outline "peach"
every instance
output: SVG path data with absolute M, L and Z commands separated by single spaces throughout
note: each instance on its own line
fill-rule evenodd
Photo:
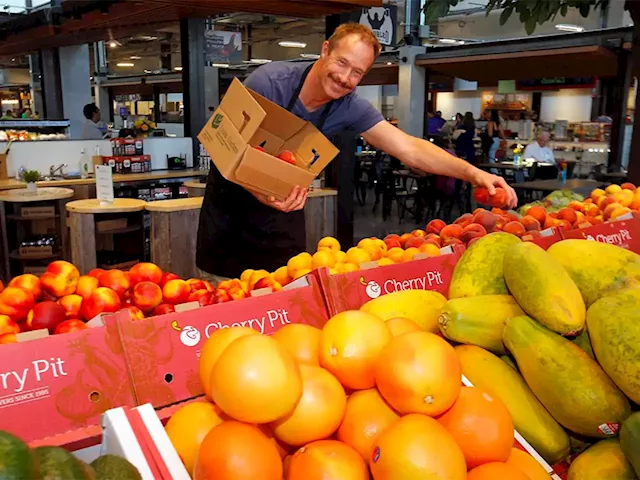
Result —
M 123 271 L 116 269 L 106 271 L 106 272 L 100 275 L 99 281 L 100 287 L 105 287 L 110 289 L 114 291 L 122 298 L 127 290 L 130 288 L 130 281 Z
M 79 278 L 75 293 L 79 295 L 83 298 L 88 298 L 97 289 L 99 285 L 99 280 L 95 277 L 87 275 L 79 277 Z
M 415 255 L 419 254 L 420 252 L 418 248 L 414 247 L 409 247 L 411 248 L 407 248 L 404 252 L 404 256 L 403 261 L 405 262 L 412 261 Z
M 576 216 L 577 216 L 576 220 L 574 223 L 574 225 L 578 225 L 584 223 L 585 223 L 585 214 L 581 212 L 576 212 Z
M 365 238 L 358 243 L 357 247 L 363 250 L 369 254 L 371 261 L 376 261 L 383 257 L 383 252 L 386 253 L 386 243 L 384 246 L 384 251 L 377 242 L 378 239 L 369 238 Z M 327 265 L 326 266 L 332 267 L 335 265 Z
M 427 235 L 427 231 L 421 229 L 417 229 L 411 232 L 411 233 L 414 237 L 418 237 L 423 238 Z
M 411 248 L 413 247 L 417 248 L 421 246 L 424 242 L 425 244 L 425 239 L 421 237 L 410 237 L 405 243 L 405 249 Z
M 16 333 L 7 333 L 5 334 L 0 334 L 0 345 L 4 344 L 17 343 L 17 340 Z
M 504 227 L 508 222 L 507 219 L 501 216 L 496 216 L 496 224 L 494 228 L 494 231 L 502 231 Z
M 134 286 L 132 294 L 132 301 L 134 306 L 147 313 L 152 311 L 163 302 L 163 293 L 158 284 L 150 281 L 142 281 Z
M 180 277 L 174 273 L 166 272 L 163 274 L 163 278 L 160 284 L 161 287 L 164 287 L 169 281 L 174 280 L 180 279 Z
M 446 225 L 446 224 L 443 220 L 439 219 L 435 219 L 431 221 L 426 225 L 426 229 L 427 233 L 433 233 L 439 235 L 441 231 Z
M 533 217 L 534 218 L 542 225 L 544 225 L 547 215 L 546 209 L 544 207 L 540 206 L 533 206 L 527 210 L 526 214 Z
M 600 197 L 606 195 L 606 193 L 603 189 L 597 188 L 591 191 L 590 198 L 595 201 Z
M 17 334 L 21 332 L 19 325 L 7 315 L 0 315 L 0 335 L 11 333 Z
M 523 241 L 530 241 L 536 238 L 538 238 L 542 237 L 542 235 L 540 231 L 535 230 L 531 230 L 526 233 L 522 238 Z
M 598 206 L 594 204 L 589 204 L 591 205 L 586 206 L 584 212 L 586 216 L 589 216 L 594 217 L 601 214 L 601 210 Z
M 463 227 L 458 224 L 451 224 L 453 225 L 448 225 L 441 230 L 440 235 L 446 246 L 446 241 L 452 238 L 460 239 L 462 235 L 463 231 Z
M 19 322 L 25 319 L 30 310 L 34 307 L 35 303 L 33 295 L 29 292 L 17 287 L 8 287 L 0 293 L 0 314 L 9 316 L 13 321 Z
M 31 293 L 36 301 L 41 297 L 42 291 L 40 279 L 36 275 L 30 274 L 24 274 L 14 278 L 9 282 L 8 286 L 22 288 L 22 289 Z
M 402 248 L 406 248 L 406 246 L 405 244 L 408 239 L 414 237 L 409 233 L 405 233 L 400 236 L 400 240 L 401 246 Z
M 474 216 L 478 213 L 482 211 L 486 211 L 487 210 L 481 207 L 479 207 L 475 209 L 472 213 L 473 216 L 474 214 Z
M 206 291 L 207 287 L 205 281 L 200 279 L 191 278 L 187 280 L 186 281 L 190 288 L 192 293 L 193 292 L 199 290 L 205 289 Z
M 556 218 L 555 218 L 552 214 L 548 215 L 543 225 L 543 229 L 547 229 L 553 227 L 559 226 L 561 222 L 561 221 Z
M 387 247 L 387 251 L 393 248 L 397 248 L 401 247 L 400 237 L 399 236 L 388 238 L 391 236 L 386 236 L 388 237 L 385 237 L 384 241 Z
M 63 307 L 56 303 L 51 301 L 45 301 L 35 305 L 28 315 L 26 322 L 30 330 L 47 329 L 51 335 L 60 323 L 67 319 L 66 311 Z
M 567 220 L 563 219 L 556 219 L 556 221 L 560 223 L 558 223 L 558 228 L 562 230 L 568 231 L 573 229 L 573 225 Z
M 67 318 L 76 318 L 80 317 L 81 308 L 83 300 L 82 296 L 76 294 L 72 294 L 60 298 L 57 303 L 64 308 Z
M 318 250 L 321 248 L 327 248 L 332 251 L 339 251 L 342 249 L 338 240 L 332 237 L 323 237 L 318 243 Z
M 165 284 L 162 290 L 162 294 L 164 299 L 164 303 L 167 303 L 175 305 L 187 302 L 189 295 L 191 292 L 189 285 L 183 280 L 178 279 L 174 280 L 171 280 Z M 235 288 L 243 289 L 241 286 Z
M 121 307 L 121 300 L 119 295 L 112 289 L 105 287 L 98 287 L 88 299 L 83 300 L 81 311 L 82 317 L 89 321 L 101 313 L 109 313 L 118 311 Z
M 481 224 L 472 223 L 464 227 L 462 236 L 461 240 L 466 244 L 470 242 L 474 238 L 481 237 L 487 234 L 486 230 Z
M 151 316 L 155 316 L 167 314 L 176 312 L 175 311 L 175 307 L 173 305 L 164 303 L 159 305 L 152 311 Z
M 593 225 L 601 224 L 604 223 L 604 220 L 602 215 L 597 215 L 599 216 L 591 217 L 587 217 L 587 221 Z
M 274 292 L 282 290 L 282 285 L 275 281 L 270 275 L 269 277 L 264 277 L 257 281 L 253 288 L 255 290 L 266 288 L 270 289 Z
M 423 243 L 430 244 L 437 246 L 439 248 L 441 248 L 442 244 L 440 237 L 435 237 L 427 240 Z
M 465 213 L 455 220 L 454 223 L 455 224 L 461 225 L 463 228 L 472 223 L 473 219 L 473 215 L 469 213 Z
M 395 263 L 402 263 L 404 259 L 404 252 L 403 248 L 395 247 L 388 250 L 386 259 L 387 258 L 394 262 Z
M 612 185 L 608 185 L 605 189 L 605 193 L 609 195 L 611 195 L 621 191 L 622 189 L 620 185 L 614 184 L 610 184 Z
M 459 246 L 457 245 L 464 247 L 465 245 L 463 241 L 457 238 L 456 238 L 453 237 L 446 240 L 443 246 L 445 247 L 448 246 Z
M 631 213 L 631 209 L 627 207 L 621 207 L 613 210 L 610 214 L 610 218 L 611 220 L 615 220 L 624 215 Z
M 623 208 L 621 204 L 617 203 L 612 203 L 608 205 L 607 205 L 605 209 L 603 211 L 603 217 L 605 221 L 609 219 L 611 217 L 611 213 L 616 210 L 620 208 Z
M 488 233 L 492 232 L 496 225 L 497 221 L 497 217 L 489 211 L 483 209 L 479 212 L 474 215 L 473 219 L 473 223 L 482 225 Z
M 502 231 L 506 233 L 509 233 L 520 237 L 525 234 L 526 230 L 522 223 L 516 221 L 512 221 L 505 224 Z
M 605 208 L 609 205 L 615 203 L 617 203 L 613 196 L 604 196 L 599 198 L 597 202 L 597 206 L 602 210 L 604 211 Z
M 130 305 L 118 311 L 121 312 L 128 311 L 132 320 L 143 320 L 145 317 L 144 313 L 137 307 L 132 305 Z
M 99 268 L 95 268 L 97 269 L 92 269 L 88 274 L 88 276 L 95 277 L 93 278 L 99 279 L 100 275 L 106 271 L 106 270 Z
M 593 198 L 590 197 L 586 198 L 583 202 L 583 204 L 593 204 L 594 202 Z
M 576 209 L 575 211 L 574 209 L 567 207 L 560 209 L 557 213 L 557 214 L 556 218 L 562 220 L 566 220 L 570 223 L 573 224 L 577 219 Z
M 635 192 L 636 188 L 636 187 L 633 183 L 627 182 L 624 183 L 620 185 L 623 190 L 631 190 Z
M 189 294 L 188 302 L 198 302 L 201 307 L 204 306 L 210 305 L 215 302 L 216 295 L 204 289 L 200 290 L 197 290 Z
M 141 282 L 148 281 L 160 285 L 164 275 L 162 269 L 153 263 L 147 262 L 143 262 L 135 265 L 129 270 L 131 287 Z
M 434 244 L 425 242 L 418 248 L 420 253 L 422 253 L 431 256 L 439 256 L 440 254 L 440 248 Z
M 575 201 L 571 201 L 568 206 L 568 208 L 572 208 L 574 210 L 579 212 L 583 212 L 584 208 L 584 204 L 583 202 Z
M 525 228 L 526 231 L 537 231 L 541 229 L 541 225 L 539 221 L 537 219 L 530 215 L 526 215 L 522 218 L 521 222 Z
M 625 207 L 629 207 L 633 201 L 635 197 L 634 192 L 627 189 L 625 189 L 620 192 L 614 195 L 614 199 L 619 203 Z
M 78 269 L 72 264 L 65 261 L 59 260 L 53 262 L 48 265 L 47 270 L 40 278 L 42 289 L 47 292 L 56 297 L 60 297 L 74 293 L 80 276 Z

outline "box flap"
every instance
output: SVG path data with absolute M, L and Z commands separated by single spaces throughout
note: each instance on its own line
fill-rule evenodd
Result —
M 234 78 L 219 107 L 212 116 L 210 121 L 213 127 L 213 123 L 221 120 L 219 115 L 226 115 L 231 121 L 244 140 L 248 142 L 266 117 L 267 113 L 238 79 Z
M 200 142 L 210 154 L 212 160 L 220 172 L 227 180 L 234 181 L 233 173 L 244 152 L 247 147 L 247 141 L 242 137 L 229 117 L 225 115 L 215 120 L 215 125 L 210 122 L 204 127 L 198 136 Z
M 291 150 L 296 154 L 296 158 L 303 161 L 307 169 L 317 175 L 335 158 L 339 151 L 321 132 L 307 121 L 305 127 L 285 142 L 282 148 L 284 150 Z
M 274 103 L 252 90 L 247 89 L 260 106 L 266 113 L 269 120 L 260 126 L 278 137 L 286 140 L 305 127 L 308 122 L 302 119 L 280 106 Z
M 275 156 L 280 152 L 284 141 L 275 135 L 266 130 L 262 128 L 258 128 L 256 132 L 249 142 L 251 146 L 260 146 L 264 149 L 266 153 Z

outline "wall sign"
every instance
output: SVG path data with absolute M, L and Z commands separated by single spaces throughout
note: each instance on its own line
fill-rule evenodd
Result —
M 384 46 L 395 46 L 396 41 L 397 10 L 397 6 L 391 5 L 390 6 L 362 8 L 352 13 L 343 15 L 341 23 L 355 22 L 367 26 L 372 29 L 379 41 Z
M 584 88 L 586 89 L 595 87 L 596 83 L 596 77 L 554 77 L 550 78 L 530 79 L 517 81 L 517 90 L 553 90 L 565 88 Z

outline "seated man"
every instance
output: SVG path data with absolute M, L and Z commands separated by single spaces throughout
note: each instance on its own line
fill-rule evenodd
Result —
M 547 145 L 551 136 L 548 131 L 541 130 L 538 133 L 535 141 L 529 144 L 525 149 L 522 158 L 526 160 L 533 159 L 540 162 L 556 163 L 553 151 Z

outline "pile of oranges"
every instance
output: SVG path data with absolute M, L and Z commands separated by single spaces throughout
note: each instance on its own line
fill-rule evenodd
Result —
M 431 479 L 454 480 L 549 480 L 546 471 L 528 454 L 514 448 L 514 427 L 506 406 L 482 390 L 461 385 L 461 367 L 454 348 L 442 338 L 426 331 L 408 318 L 384 320 L 365 311 L 347 311 L 334 316 L 321 329 L 301 324 L 288 324 L 270 337 L 243 326 L 216 331 L 207 341 L 201 350 L 199 375 L 207 399 L 185 405 L 172 416 L 165 429 L 191 476 L 197 480 L 415 480 Z

